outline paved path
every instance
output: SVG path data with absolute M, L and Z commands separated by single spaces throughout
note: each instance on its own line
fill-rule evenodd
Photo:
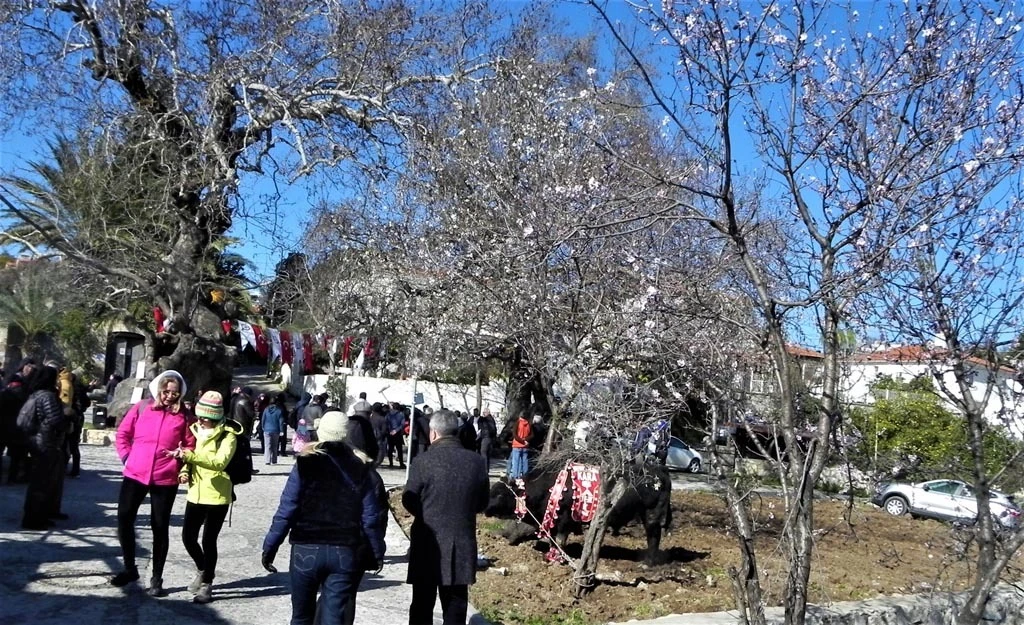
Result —
M 290 617 L 287 546 L 283 547 L 276 561 L 279 573 L 270 576 L 260 566 L 261 545 L 292 463 L 290 456 L 271 468 L 257 462 L 260 472 L 251 483 L 239 488 L 239 498 L 232 510 L 232 526 L 225 526 L 220 537 L 220 558 L 214 588 L 214 602 L 205 606 L 193 604 L 186 588 L 194 573 L 194 567 L 181 544 L 180 532 L 185 504 L 184 491 L 180 492 L 173 511 L 170 551 L 163 578 L 170 595 L 156 600 L 145 595 L 140 585 L 117 590 L 106 582 L 109 576 L 121 568 L 115 528 L 117 499 L 121 466 L 112 447 L 83 446 L 83 477 L 65 483 L 64 510 L 71 518 L 44 532 L 20 531 L 20 519 L 25 486 L 0 486 L 0 599 L 6 623 L 29 623 L 33 625 L 135 625 L 248 624 L 257 625 L 286 624 Z M 387 531 L 387 555 L 382 575 L 365 577 L 358 598 L 356 624 L 398 624 L 407 622 L 407 611 L 412 591 L 405 583 L 407 539 L 392 518 Z M 147 568 L 152 535 L 148 532 L 148 502 L 144 504 L 139 516 L 140 569 Z M 381 473 L 388 487 L 404 484 L 404 472 L 384 468 Z M 486 623 L 477 614 L 470 623 Z M 438 605 L 434 623 L 441 623 Z

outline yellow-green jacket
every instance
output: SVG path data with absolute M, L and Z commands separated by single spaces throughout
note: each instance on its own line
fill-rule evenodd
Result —
M 232 501 L 232 486 L 231 481 L 225 470 L 236 449 L 236 436 L 242 433 L 242 426 L 231 420 L 225 419 L 213 429 L 213 434 L 204 440 L 198 436 L 199 424 L 194 422 L 190 427 L 196 438 L 195 450 L 185 450 L 183 457 L 184 462 L 181 472 L 189 477 L 187 496 L 187 502 L 210 505 L 229 505 Z

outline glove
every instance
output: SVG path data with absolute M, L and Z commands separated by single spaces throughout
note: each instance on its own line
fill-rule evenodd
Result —
M 276 556 L 277 549 L 272 549 L 263 552 L 261 562 L 264 569 L 270 573 L 276 573 L 278 572 L 277 568 L 272 564 Z
M 384 560 L 381 558 L 376 561 L 374 575 L 379 575 L 381 572 L 383 568 L 384 564 Z

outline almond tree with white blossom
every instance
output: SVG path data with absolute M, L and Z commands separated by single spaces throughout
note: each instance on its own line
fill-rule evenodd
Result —
M 678 212 L 713 227 L 737 255 L 771 360 L 781 401 L 775 421 L 785 442 L 788 458 L 776 463 L 787 514 L 782 547 L 789 564 L 782 595 L 787 623 L 805 623 L 813 550 L 814 487 L 830 457 L 829 440 L 842 414 L 839 390 L 841 329 L 859 299 L 887 269 L 888 252 L 943 212 L 946 204 L 925 202 L 928 187 L 952 184 L 949 173 L 1003 162 L 1016 148 L 974 150 L 975 130 L 1017 143 L 1015 112 L 1020 110 L 1020 3 L 992 8 L 927 1 L 867 6 L 838 3 L 705 1 L 701 0 L 635 4 L 634 22 L 609 13 L 607 2 L 593 0 L 589 3 L 626 63 L 634 67 L 686 167 L 674 170 L 636 169 L 659 198 L 676 193 Z M 824 355 L 821 399 L 811 442 L 804 448 L 798 438 L 797 400 L 786 346 L 794 328 L 805 327 L 812 318 Z M 736 596 L 744 621 L 764 623 L 762 583 L 752 544 L 741 530 L 741 566 L 734 573 Z M 782 262 L 766 265 L 749 252 L 766 218 L 784 223 L 790 236 Z M 761 189 L 757 202 L 744 201 L 743 188 L 755 183 Z M 740 531 L 743 501 L 729 501 Z M 964 623 L 978 616 L 973 607 Z

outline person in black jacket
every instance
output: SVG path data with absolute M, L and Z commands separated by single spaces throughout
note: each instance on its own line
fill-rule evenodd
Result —
M 364 411 L 356 411 L 349 417 L 347 422 L 346 441 L 350 446 L 363 452 L 374 463 L 379 454 L 379 447 L 372 423 L 369 418 L 369 413 Z
M 6 376 L 0 396 L 0 456 L 6 447 L 10 460 L 8 483 L 12 484 L 19 481 L 27 481 L 27 476 L 30 472 L 28 465 L 28 449 L 26 437 L 17 426 L 18 413 L 30 394 L 28 385 L 33 374 L 38 366 L 33 358 L 25 358 Z
M 482 458 L 484 459 L 486 468 L 489 472 L 491 450 L 497 437 L 497 430 L 495 421 L 489 410 L 485 410 L 483 415 L 474 417 L 477 434 L 477 448 Z
M 414 458 L 428 449 L 430 445 L 430 433 L 429 424 L 432 413 L 428 412 L 429 408 L 425 406 L 423 410 L 412 407 L 410 410 L 410 433 L 411 457 Z M 455 422 L 458 424 L 457 417 Z
M 411 530 L 407 583 L 412 584 L 412 599 L 409 610 L 409 625 L 432 625 L 434 604 L 440 595 L 444 625 L 466 625 L 468 604 L 468 586 L 475 582 L 477 550 L 476 531 L 476 515 L 485 509 L 488 501 L 488 478 L 483 459 L 477 453 L 464 449 L 456 437 L 459 425 L 457 417 L 447 410 L 440 410 L 432 414 L 429 422 L 431 447 L 411 462 L 408 480 L 402 498 L 402 505 L 415 517 Z
M 273 562 L 286 535 L 290 535 L 292 550 L 289 570 L 291 581 L 292 625 L 312 625 L 316 611 L 317 591 L 321 591 L 320 614 L 323 623 L 350 623 L 354 621 L 355 596 L 365 570 L 381 570 L 385 551 L 384 537 L 387 524 L 387 505 L 383 482 L 367 456 L 345 443 L 348 420 L 342 412 L 330 411 L 322 418 L 317 432 L 319 441 L 306 447 L 298 457 L 282 493 L 279 505 L 263 545 L 262 563 L 267 572 L 276 572 Z
M 388 444 L 388 431 L 386 415 L 386 410 L 381 404 L 377 403 L 371 407 L 369 420 L 373 429 L 378 447 L 378 453 L 375 459 L 374 466 L 379 468 L 387 452 Z
M 68 519 L 60 510 L 67 457 L 65 453 L 66 438 L 71 424 L 63 409 L 57 394 L 57 370 L 51 367 L 45 366 L 36 370 L 29 385 L 31 393 L 19 412 L 18 426 L 27 437 L 29 450 L 33 457 L 33 467 L 25 498 L 22 528 L 30 530 L 46 530 L 54 519 Z

